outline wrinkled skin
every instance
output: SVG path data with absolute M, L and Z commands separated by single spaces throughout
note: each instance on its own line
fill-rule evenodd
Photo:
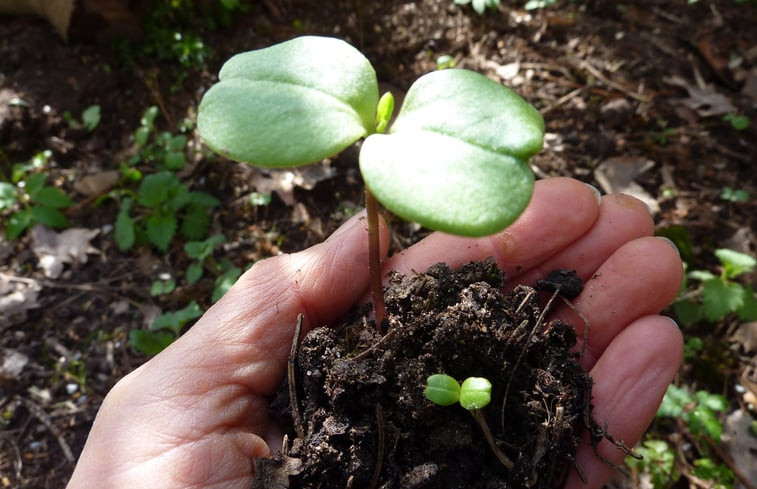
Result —
M 68 488 L 248 488 L 253 474 L 251 458 L 265 456 L 280 447 L 280 433 L 268 418 L 267 402 L 283 380 L 297 314 L 304 314 L 303 329 L 336 323 L 354 303 L 364 300 L 368 288 L 366 232 L 362 214 L 348 221 L 325 242 L 298 253 L 274 257 L 255 264 L 190 330 L 167 349 L 117 383 L 104 400 Z M 594 417 L 599 424 L 609 426 L 614 436 L 632 447 L 646 430 L 681 362 L 683 337 L 673 321 L 657 314 L 676 296 L 684 269 L 672 243 L 652 236 L 654 225 L 645 205 L 632 197 L 617 195 L 601 197 L 590 187 L 571 179 L 555 178 L 538 181 L 529 208 L 510 228 L 492 237 L 469 239 L 436 233 L 385 262 L 385 269 L 409 274 L 443 260 L 453 267 L 493 255 L 512 282 L 532 284 L 555 268 L 574 268 L 587 284 L 574 303 L 591 327 L 583 363 L 594 379 Z M 600 488 L 614 470 L 595 457 L 590 446 L 582 446 L 577 458 L 588 484 L 584 484 L 575 472 L 569 477 L 568 488 Z M 597 448 L 610 461 L 620 463 L 625 455 L 605 440 Z M 569 307 L 554 312 L 579 327 L 584 323 Z M 382 229 L 382 242 L 388 242 L 387 229 Z

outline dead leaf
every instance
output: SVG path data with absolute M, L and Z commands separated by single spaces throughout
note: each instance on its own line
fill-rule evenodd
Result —
M 26 355 L 15 350 L 4 348 L 0 348 L 0 384 L 6 382 L 17 380 L 28 363 L 29 359 Z
M 626 156 L 608 158 L 595 169 L 594 175 L 602 190 L 608 194 L 624 194 L 632 196 L 644 202 L 654 214 L 660 211 L 659 202 L 634 180 L 640 175 L 653 167 L 655 162 L 642 157 Z
M 72 14 L 74 10 L 75 4 L 75 0 L 58 0 L 54 1 L 44 0 L 0 0 L 0 13 L 5 14 L 30 14 L 42 17 L 49 21 L 64 40 L 68 38 L 68 30 Z
M 42 287 L 37 281 L 27 278 L 16 277 L 8 274 L 0 273 L 0 317 L 10 317 L 19 314 L 23 314 L 28 310 L 39 307 L 37 299 Z
M 691 84 L 681 77 L 675 76 L 663 79 L 666 83 L 683 88 L 688 92 L 689 97 L 679 100 L 683 105 L 697 112 L 700 117 L 711 117 L 737 112 L 736 108 L 727 97 L 717 92 L 714 86 L 706 84 L 699 75 L 696 86 Z
M 317 183 L 335 176 L 337 171 L 329 163 L 324 163 L 291 170 L 279 170 L 264 172 L 256 172 L 252 178 L 251 184 L 259 193 L 268 194 L 275 192 L 287 206 L 293 206 L 295 203 L 293 192 L 295 187 L 299 187 L 307 190 L 312 190 Z
M 90 241 L 100 233 L 98 229 L 73 228 L 57 233 L 41 225 L 36 225 L 32 230 L 32 250 L 38 257 L 40 266 L 47 278 L 57 278 L 62 273 L 64 264 L 81 264 L 87 262 L 88 254 L 99 252 L 91 246 Z
M 120 177 L 120 172 L 116 170 L 105 171 L 85 176 L 76 182 L 74 186 L 75 190 L 85 196 L 91 196 L 103 194 L 112 188 L 118 181 Z
M 730 455 L 735 466 L 741 473 L 745 475 L 747 480 L 757 481 L 757 464 L 754 463 L 754 453 L 757 453 L 757 438 L 750 434 L 750 426 L 753 421 L 752 417 L 746 412 L 740 409 L 728 415 L 725 420 L 722 440 L 726 449 Z
M 757 322 L 748 322 L 740 325 L 733 335 L 733 340 L 739 344 L 742 348 L 744 353 L 757 352 Z

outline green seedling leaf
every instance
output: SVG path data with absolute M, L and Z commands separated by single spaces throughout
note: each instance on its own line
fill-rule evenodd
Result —
M 744 302 L 744 289 L 740 284 L 736 283 L 728 282 L 719 278 L 703 282 L 702 287 L 702 299 L 706 317 L 709 321 L 714 322 L 723 318 L 729 313 L 738 311 L 742 306 Z
M 176 284 L 175 280 L 172 278 L 168 280 L 157 280 L 153 282 L 151 286 L 150 293 L 153 297 L 162 295 L 169 294 L 175 290 Z
M 415 221 L 431 229 L 469 236 L 485 236 L 499 231 L 514 221 L 526 207 L 532 195 L 534 178 L 527 160 L 542 148 L 544 125 L 541 115 L 517 94 L 480 74 L 471 71 L 453 69 L 434 72 L 421 77 L 410 89 L 399 114 L 388 134 L 373 134 L 366 139 L 360 152 L 360 168 L 367 186 L 382 204 L 404 219 Z
M 83 111 L 82 116 L 82 122 L 85 129 L 90 132 L 97 128 L 100 122 L 101 116 L 101 107 L 96 104 L 89 107 Z
M 33 222 L 33 218 L 29 209 L 25 209 L 11 215 L 6 226 L 5 232 L 7 240 L 13 240 L 20 236 Z
M 479 377 L 470 377 L 464 380 L 460 388 L 460 396 L 459 401 L 462 407 L 468 410 L 472 410 L 481 409 L 490 403 L 491 397 L 491 393 L 492 385 L 488 379 Z
M 201 262 L 192 262 L 187 268 L 185 278 L 187 284 L 193 284 L 200 280 L 204 272 L 203 265 Z
M 358 50 L 341 40 L 326 37 L 304 36 L 262 49 L 236 55 L 224 64 L 219 75 L 220 81 L 205 93 L 198 111 L 198 129 L 206 144 L 217 152 L 232 159 L 266 167 L 288 167 L 308 164 L 338 153 L 362 137 L 374 131 L 378 89 L 375 72 L 369 62 Z
M 757 297 L 751 285 L 748 285 L 744 290 L 744 301 L 739 311 L 739 317 L 743 322 L 757 321 Z
M 144 127 L 153 127 L 154 121 L 157 116 L 159 111 L 156 106 L 152 106 L 145 110 L 139 124 Z
M 0 211 L 10 208 L 16 204 L 18 200 L 18 192 L 16 187 L 17 186 L 7 182 L 0 182 Z
M 673 303 L 672 305 L 674 313 L 679 323 L 686 326 L 691 325 L 705 318 L 704 308 L 701 304 L 689 299 L 684 299 Z
M 131 346 L 140 352 L 147 355 L 155 355 L 163 350 L 175 340 L 175 335 L 166 331 L 161 331 L 155 332 L 143 329 L 131 330 L 129 336 L 129 342 Z
M 24 181 L 24 190 L 28 195 L 32 197 L 44 187 L 46 176 L 44 173 L 37 173 L 28 175 Z
M 214 302 L 218 301 L 231 287 L 238 279 L 242 272 L 241 268 L 235 267 L 231 267 L 215 279 L 213 293 L 211 299 Z
M 131 248 L 135 242 L 135 224 L 129 213 L 133 200 L 129 198 L 123 199 L 123 201 L 116 219 L 115 228 L 115 241 L 120 251 L 125 251 Z
M 215 246 L 225 242 L 225 237 L 220 234 L 216 234 L 203 241 L 192 241 L 185 244 L 184 249 L 188 257 L 196 260 L 203 261 L 212 254 Z
M 135 131 L 134 136 L 135 144 L 140 147 L 144 147 L 146 145 L 151 131 L 149 127 L 141 126 Z
M 143 179 L 138 190 L 139 202 L 141 205 L 152 208 L 156 208 L 167 200 L 176 186 L 181 184 L 175 174 L 168 172 L 159 172 L 159 173 L 148 175 Z
M 433 374 L 427 378 L 427 384 L 425 390 L 425 396 L 432 402 L 441 406 L 448 406 L 457 403 L 460 397 L 460 385 L 457 380 L 450 376 L 445 374 Z
M 186 164 L 186 158 L 183 152 L 173 151 L 167 153 L 164 159 L 165 166 L 169 169 L 175 171 L 180 170 L 184 168 Z
M 33 221 L 44 225 L 51 228 L 64 228 L 69 226 L 69 222 L 65 215 L 55 208 L 42 206 L 36 206 L 29 209 L 30 215 Z
M 192 204 L 188 207 L 181 224 L 181 232 L 184 237 L 191 240 L 200 240 L 206 233 L 211 221 L 211 214 L 206 206 Z
M 694 402 L 694 397 L 685 389 L 672 384 L 669 385 L 656 415 L 658 417 L 671 417 L 675 418 L 681 416 L 686 406 Z
M 725 276 L 732 279 L 744 273 L 751 272 L 757 265 L 757 261 L 753 256 L 728 249 L 717 249 L 714 253 L 724 267 Z
M 167 312 L 162 314 L 155 319 L 149 328 L 154 331 L 165 329 L 169 330 L 178 336 L 185 325 L 190 321 L 198 318 L 203 314 L 203 310 L 199 306 L 196 301 L 192 301 L 188 306 L 180 310 Z
M 60 189 L 55 187 L 43 187 L 30 195 L 31 200 L 43 206 L 58 209 L 69 207 L 74 204 L 73 200 Z
M 381 97 L 378 103 L 376 120 L 377 118 L 376 129 L 376 133 L 384 133 L 393 115 L 395 106 L 394 98 L 391 92 L 386 92 Z
M 161 251 L 166 252 L 177 229 L 177 221 L 175 216 L 171 214 L 154 214 L 147 219 L 146 230 L 148 238 L 153 245 Z

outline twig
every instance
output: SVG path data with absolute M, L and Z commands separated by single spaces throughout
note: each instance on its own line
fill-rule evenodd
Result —
M 706 442 L 719 458 L 730 468 L 733 473 L 747 489 L 757 489 L 757 486 L 750 482 L 748 476 L 741 471 L 736 465 L 731 457 L 722 450 L 709 436 L 704 436 Z
M 367 356 L 378 347 L 382 345 L 390 338 L 394 335 L 395 329 L 391 328 L 387 334 L 382 337 L 375 343 L 360 353 L 349 359 L 352 361 L 357 361 L 361 360 Z
M 287 368 L 289 393 L 290 399 L 290 407 L 294 425 L 298 438 L 303 439 L 305 438 L 303 423 L 300 413 L 298 399 L 296 389 L 296 376 L 295 365 L 303 319 L 303 314 L 298 314 L 290 352 Z
M 374 471 L 369 484 L 369 489 L 373 489 L 376 487 L 382 469 L 383 463 L 385 439 L 384 422 L 384 417 L 382 405 L 377 403 L 376 405 L 377 433 L 378 440 L 377 441 L 377 447 L 376 464 L 374 468 Z
M 632 98 L 644 103 L 650 102 L 651 98 L 640 94 L 634 91 L 629 89 L 618 83 L 613 81 L 605 76 L 596 68 L 586 61 L 579 62 L 579 67 L 586 71 L 606 85 L 627 95 Z
M 15 399 L 25 405 L 31 414 L 39 420 L 42 424 L 46 426 L 51 433 L 56 439 L 66 460 L 71 464 L 75 463 L 75 458 L 69 446 L 58 429 L 53 423 L 49 415 L 38 405 L 32 401 L 15 395 Z

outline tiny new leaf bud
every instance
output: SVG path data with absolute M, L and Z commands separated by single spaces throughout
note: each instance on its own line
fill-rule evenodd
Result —
M 458 402 L 460 395 L 460 385 L 457 380 L 450 376 L 445 374 L 434 374 L 428 377 L 425 392 L 426 397 L 433 403 L 443 406 L 448 406 Z
M 391 92 L 386 92 L 379 98 L 377 109 L 377 122 L 376 133 L 384 133 L 393 114 L 395 106 L 394 98 Z
M 491 399 L 491 393 L 492 385 L 488 379 L 479 377 L 468 377 L 463 383 L 460 389 L 459 403 L 467 410 L 475 410 L 480 409 L 488 405 Z

